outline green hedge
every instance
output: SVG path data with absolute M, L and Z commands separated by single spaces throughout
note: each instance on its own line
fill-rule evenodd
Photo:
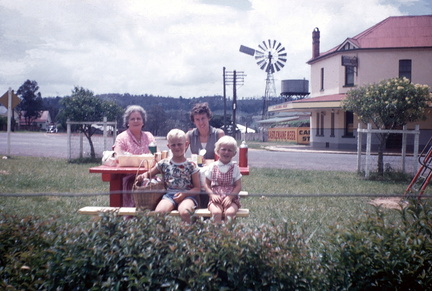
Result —
M 236 224 L 214 225 L 208 221 L 198 220 L 192 225 L 182 224 L 178 219 L 144 215 L 136 220 L 126 220 L 113 216 L 104 216 L 90 226 L 59 225 L 55 220 L 39 221 L 36 217 L 23 219 L 2 214 L 0 218 L 0 289 L 51 290 L 160 290 L 295 290 L 430 290 L 432 285 L 432 209 L 429 203 L 416 203 L 400 212 L 400 221 L 387 221 L 381 210 L 365 219 L 346 226 L 339 225 L 329 231 L 328 241 L 322 241 L 322 248 L 313 250 L 300 230 L 294 224 L 274 225 L 265 225 L 252 229 L 244 227 L 239 219 Z
M 326 270 L 326 280 L 331 290 L 432 290 L 432 208 L 430 202 L 423 203 L 413 200 L 410 206 L 400 210 L 400 221 L 389 220 L 378 208 L 376 215 L 371 215 L 344 228 L 334 228 L 333 234 L 325 245 L 322 265 Z

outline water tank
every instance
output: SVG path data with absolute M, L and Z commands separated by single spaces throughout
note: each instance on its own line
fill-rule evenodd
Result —
M 288 80 L 282 80 L 281 83 L 281 95 L 308 95 L 309 93 L 309 81 L 304 79 L 292 79 Z

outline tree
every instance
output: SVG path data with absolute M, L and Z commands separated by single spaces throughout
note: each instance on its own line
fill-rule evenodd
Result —
M 16 109 L 19 113 L 20 118 L 21 116 L 21 112 L 24 112 L 24 116 L 26 125 L 31 126 L 32 122 L 41 116 L 41 112 L 43 109 L 43 101 L 40 92 L 36 92 L 40 89 L 36 81 L 27 80 L 17 91 L 17 95 L 22 99 L 21 103 L 17 107 Z
M 396 78 L 380 81 L 382 82 L 370 84 L 353 89 L 347 92 L 347 96 L 343 103 L 343 109 L 347 111 L 351 111 L 358 116 L 359 120 L 364 123 L 372 123 L 376 128 L 389 130 L 399 128 L 408 123 L 426 119 L 425 111 L 430 101 L 432 100 L 428 85 L 411 84 L 409 79 L 405 78 Z M 379 142 L 378 155 L 378 173 L 383 175 L 383 152 L 388 136 L 385 132 L 377 134 Z
M 53 122 L 57 121 L 57 116 L 60 110 L 60 102 L 62 99 L 62 98 L 58 96 L 56 97 L 44 97 L 43 100 L 43 104 L 44 110 L 48 110 L 52 119 L 53 119 Z
M 168 116 L 167 115 L 164 109 L 161 105 L 157 104 L 152 106 L 146 111 L 147 113 L 147 120 L 145 126 L 154 136 L 158 136 L 166 135 L 167 132 L 164 127 Z
M 92 91 L 79 87 L 75 87 L 72 91 L 72 95 L 61 100 L 62 109 L 61 110 L 61 119 L 65 120 L 70 119 L 71 121 L 90 122 L 87 124 L 80 124 L 77 129 L 84 133 L 84 134 L 88 140 L 91 150 L 91 157 L 94 158 L 96 157 L 93 143 L 91 137 L 95 133 L 96 129 L 91 126 L 91 123 L 98 121 L 102 121 L 105 116 L 108 120 L 117 121 L 121 116 L 124 110 L 113 102 L 103 100 L 97 97 L 95 97 Z

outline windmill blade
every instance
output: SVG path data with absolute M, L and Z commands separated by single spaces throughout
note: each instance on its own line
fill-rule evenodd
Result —
M 263 43 L 267 51 L 268 48 L 265 41 L 263 41 Z
M 271 41 L 269 38 L 268 42 L 268 46 L 269 48 L 273 48 L 272 43 L 271 45 Z
M 287 55 L 287 53 L 282 53 L 284 54 L 279 54 L 278 57 L 286 57 Z
M 276 44 L 276 39 L 275 41 L 274 39 L 272 48 L 274 48 Z
M 253 56 L 254 56 L 255 52 L 255 50 L 251 48 L 241 45 L 239 51 L 246 54 Z
M 283 68 L 285 64 L 281 62 L 278 60 L 275 65 L 281 66 L 279 67 L 282 68 Z
M 266 72 L 274 73 L 274 71 L 273 64 L 270 63 L 267 65 Z
M 279 53 L 285 50 L 285 48 L 283 46 L 279 51 L 278 49 L 278 53 Z
M 265 67 L 266 61 L 267 60 L 261 60 L 256 63 L 260 66 L 264 64 Z
M 278 46 L 274 49 L 276 50 L 280 49 L 279 48 L 282 44 L 279 42 Z
M 285 58 L 280 58 L 279 61 L 284 62 L 286 62 L 287 59 Z
M 261 59 L 265 59 L 265 55 L 262 53 L 260 54 L 255 56 L 256 61 L 257 60 Z
M 266 66 L 267 62 L 265 60 L 262 65 L 261 64 L 260 69 L 264 70 L 264 69 Z
M 267 50 L 265 49 L 260 45 L 257 46 L 264 52 Z

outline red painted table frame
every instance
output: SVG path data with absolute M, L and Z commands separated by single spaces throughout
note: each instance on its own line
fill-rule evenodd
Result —
M 99 166 L 90 168 L 89 171 L 91 173 L 100 173 L 102 176 L 102 181 L 110 183 L 109 189 L 110 193 L 110 207 L 122 207 L 122 200 L 123 180 L 123 176 L 131 174 L 137 174 L 138 167 L 113 167 L 101 165 Z M 249 167 L 240 167 L 240 171 L 242 175 L 249 175 Z M 148 170 L 144 168 L 140 168 L 138 173 L 143 173 Z

